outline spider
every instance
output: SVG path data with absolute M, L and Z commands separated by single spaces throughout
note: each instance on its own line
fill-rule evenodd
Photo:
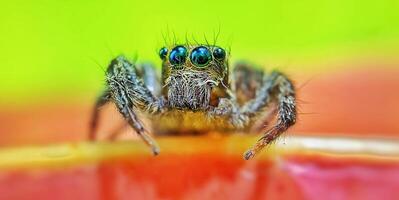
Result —
M 246 160 L 254 157 L 261 149 L 271 143 L 291 126 L 295 124 L 297 114 L 296 109 L 295 89 L 291 80 L 285 75 L 277 70 L 267 74 L 246 62 L 238 62 L 230 75 L 228 61 L 229 53 L 219 46 L 213 45 L 199 45 L 185 44 L 160 48 L 159 55 L 162 60 L 162 76 L 158 78 L 155 67 L 148 63 L 138 64 L 131 62 L 123 56 L 119 56 L 112 60 L 106 71 L 106 88 L 95 104 L 90 127 L 90 139 L 94 140 L 96 136 L 96 130 L 100 107 L 108 102 L 113 102 L 120 113 L 130 126 L 151 149 L 154 155 L 159 154 L 159 148 L 137 115 L 142 114 L 155 125 L 153 131 L 159 135 L 177 135 L 203 133 L 218 131 L 225 133 L 231 133 L 239 131 L 248 132 L 255 130 L 262 130 L 265 134 L 243 155 Z M 265 130 L 265 126 L 272 116 L 277 116 L 273 126 Z

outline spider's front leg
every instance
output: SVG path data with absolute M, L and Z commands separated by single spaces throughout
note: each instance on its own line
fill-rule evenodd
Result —
M 272 142 L 291 126 L 295 124 L 297 115 L 296 108 L 295 89 L 293 83 L 283 74 L 277 71 L 273 71 L 270 75 L 264 75 L 264 77 L 259 88 L 256 93 L 255 97 L 247 103 L 243 105 L 241 112 L 249 117 L 252 117 L 260 112 L 273 101 L 277 102 L 277 120 L 276 124 L 267 131 L 255 144 L 255 145 L 244 154 L 244 158 L 248 160 L 253 157 L 264 147 Z
M 143 64 L 136 65 L 136 72 L 143 82 L 146 88 L 151 92 L 153 96 L 161 96 L 161 85 L 159 77 L 157 74 L 157 71 L 154 65 L 150 63 L 141 63 Z M 125 122 L 112 131 L 110 135 L 108 137 L 109 140 L 115 140 L 121 132 L 122 129 L 126 128 L 129 125 L 126 120 Z
M 278 105 L 277 112 L 277 123 L 271 128 L 259 139 L 255 145 L 244 154 L 244 158 L 247 160 L 253 157 L 264 147 L 269 144 L 296 122 L 296 111 L 295 90 L 291 81 L 283 74 L 276 71 L 271 73 L 270 75 L 264 74 L 260 71 L 252 68 L 246 64 L 241 64 L 234 72 L 236 80 L 233 91 L 236 94 L 232 94 L 230 98 L 221 98 L 217 107 L 211 107 L 209 111 L 209 116 L 218 116 L 227 117 L 232 125 L 237 129 L 248 128 L 254 118 L 263 112 L 264 110 L 271 102 L 276 101 Z M 252 88 L 259 87 L 255 92 Z M 246 102 L 241 106 L 242 102 Z
M 106 73 L 107 83 L 107 87 L 106 91 L 100 98 L 93 113 L 92 126 L 90 135 L 93 139 L 96 122 L 98 117 L 97 111 L 97 107 L 108 101 L 112 101 L 117 107 L 119 111 L 128 123 L 136 132 L 147 145 L 151 147 L 152 151 L 155 155 L 159 153 L 159 149 L 155 141 L 147 133 L 142 123 L 137 117 L 135 110 L 151 114 L 157 114 L 162 112 L 165 106 L 163 99 L 159 99 L 153 94 L 154 90 L 146 87 L 147 82 L 146 78 L 144 81 L 138 76 L 137 72 L 141 72 L 136 69 L 134 64 L 130 63 L 126 58 L 119 56 L 111 62 Z

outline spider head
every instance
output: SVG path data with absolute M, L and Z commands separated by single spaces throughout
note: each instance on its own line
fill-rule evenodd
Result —
M 228 78 L 228 64 L 226 51 L 220 47 L 207 45 L 198 45 L 194 46 L 190 45 L 177 45 L 169 48 L 165 47 L 161 48 L 159 52 L 159 56 L 163 60 L 162 69 L 162 77 L 165 95 L 168 99 L 170 106 L 177 108 L 187 108 L 193 110 L 200 109 L 204 109 L 208 107 L 210 103 L 211 97 L 214 93 L 215 88 L 221 88 L 226 87 Z

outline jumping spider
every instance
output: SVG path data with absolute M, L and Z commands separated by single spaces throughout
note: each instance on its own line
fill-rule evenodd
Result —
M 259 130 L 264 128 L 266 123 L 270 120 L 270 113 L 277 116 L 275 124 L 265 132 L 263 136 L 244 155 L 244 159 L 250 159 L 265 146 L 273 141 L 296 122 L 296 109 L 295 90 L 292 82 L 283 74 L 277 71 L 267 74 L 247 63 L 242 62 L 237 64 L 231 74 L 229 73 L 228 54 L 224 49 L 214 45 L 176 45 L 159 49 L 159 55 L 162 60 L 162 76 L 160 81 L 154 67 L 150 64 L 140 64 L 132 63 L 124 57 L 120 56 L 112 60 L 106 71 L 106 88 L 95 104 L 90 131 L 90 138 L 95 139 L 95 131 L 98 118 L 98 108 L 108 102 L 112 101 L 129 124 L 152 150 L 155 155 L 159 153 L 159 149 L 155 141 L 148 134 L 142 123 L 138 118 L 137 113 L 145 113 L 151 121 L 156 123 L 154 132 L 158 134 L 173 135 L 203 133 L 214 131 L 226 132 Z

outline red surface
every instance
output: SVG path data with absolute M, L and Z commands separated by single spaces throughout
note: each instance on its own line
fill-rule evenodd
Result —
M 377 161 L 362 159 L 294 156 L 290 158 L 282 158 L 274 163 L 263 161 L 244 161 L 237 157 L 223 157 L 204 155 L 179 156 L 165 155 L 154 158 L 137 158 L 129 160 L 117 160 L 104 162 L 96 166 L 83 166 L 60 170 L 55 169 L 49 170 L 42 169 L 7 172 L 3 171 L 0 175 L 0 200 L 14 200 L 37 199 L 43 200 L 64 199 L 97 199 L 108 200 L 131 199 L 281 199 L 308 199 L 313 200 L 326 199 L 354 199 L 365 200 L 382 199 L 386 200 L 399 199 L 399 162 Z

